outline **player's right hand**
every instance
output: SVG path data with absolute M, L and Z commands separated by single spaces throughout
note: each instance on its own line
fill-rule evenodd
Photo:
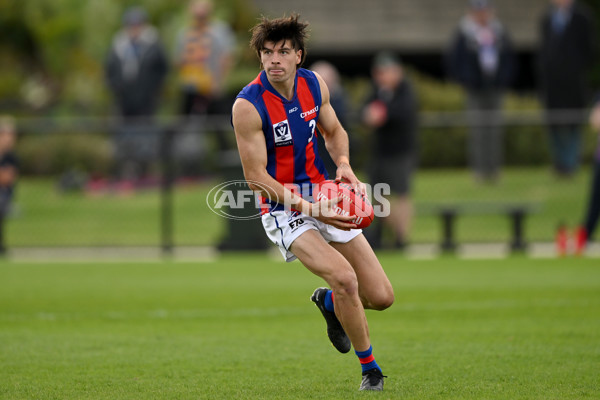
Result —
M 339 215 L 334 209 L 339 202 L 339 198 L 335 197 L 331 199 L 324 199 L 311 204 L 309 215 L 320 221 L 333 226 L 339 229 L 346 230 L 357 229 L 357 224 L 350 222 L 355 218 L 352 216 L 347 216 Z

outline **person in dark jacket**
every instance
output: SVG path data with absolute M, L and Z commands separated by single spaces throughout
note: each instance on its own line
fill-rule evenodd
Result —
M 470 125 L 469 138 L 469 160 L 476 179 L 484 181 L 493 181 L 498 177 L 502 159 L 502 128 L 500 124 L 500 112 L 504 91 L 510 84 L 515 74 L 515 59 L 512 43 L 505 28 L 495 16 L 491 3 L 487 0 L 470 0 L 468 13 L 461 20 L 447 55 L 448 76 L 463 86 L 467 94 L 467 105 Z
M 568 176 L 577 170 L 579 163 L 583 121 L 571 120 L 562 121 L 553 119 L 558 117 L 557 110 L 577 110 L 585 108 L 589 101 L 586 85 L 586 73 L 594 60 L 594 27 L 590 12 L 583 6 L 573 0 L 551 0 L 552 4 L 541 20 L 541 36 L 539 54 L 539 73 L 542 100 L 550 118 L 548 129 L 555 171 L 560 175 Z
M 374 87 L 363 108 L 363 122 L 372 130 L 373 146 L 372 157 L 369 168 L 371 186 L 381 183 L 389 184 L 391 194 L 388 199 L 390 203 L 390 214 L 385 220 L 391 227 L 395 236 L 395 247 L 402 249 L 408 241 L 413 212 L 410 196 L 412 176 L 417 163 L 417 152 L 418 104 L 412 85 L 406 77 L 399 59 L 391 53 L 381 53 L 375 56 L 372 71 Z M 373 224 L 364 232 L 373 247 L 381 247 L 382 226 L 377 217 Z
M 142 117 L 151 116 L 155 113 L 162 88 L 168 69 L 168 60 L 159 39 L 158 31 L 148 24 L 146 12 L 142 8 L 134 7 L 129 9 L 124 13 L 123 20 L 124 29 L 120 31 L 115 35 L 106 63 L 106 75 L 109 87 L 114 96 L 119 111 L 123 117 Z
M 125 11 L 123 18 L 124 29 L 118 32 L 115 36 L 106 61 L 105 70 L 108 85 L 114 97 L 118 112 L 123 121 L 117 129 L 114 139 L 116 164 L 116 174 L 125 189 L 140 182 L 148 172 L 150 164 L 156 159 L 158 151 L 159 132 L 152 118 L 156 112 L 162 88 L 168 69 L 168 60 L 159 39 L 158 31 L 148 24 L 146 12 L 142 8 L 133 7 Z
M 0 256 L 5 254 L 6 250 L 4 240 L 4 224 L 6 216 L 9 214 L 11 206 L 18 174 L 18 160 L 14 150 L 16 138 L 16 125 L 13 117 L 4 116 L 0 116 Z

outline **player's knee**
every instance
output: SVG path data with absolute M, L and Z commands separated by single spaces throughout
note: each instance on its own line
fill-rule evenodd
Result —
M 374 305 L 374 309 L 379 311 L 384 310 L 388 308 L 393 304 L 394 300 L 394 295 L 392 294 L 388 295 L 380 296 L 377 300 Z
M 353 296 L 358 295 L 358 283 L 356 275 L 354 271 L 350 268 L 341 270 L 336 273 L 333 278 L 333 282 L 331 283 L 334 294 L 338 295 L 347 296 Z
M 372 309 L 381 311 L 386 309 L 390 307 L 393 303 L 395 298 L 394 299 L 394 294 L 392 288 L 388 288 L 380 291 L 370 299 L 371 307 Z

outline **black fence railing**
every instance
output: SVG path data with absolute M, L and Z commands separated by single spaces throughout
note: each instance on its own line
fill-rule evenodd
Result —
M 18 130 L 31 148 L 37 139 L 66 133 L 100 135 L 103 142 L 112 142 L 113 147 L 119 143 L 118 136 L 131 127 L 151 126 L 155 136 L 155 148 L 147 156 L 146 172 L 151 178 L 141 175 L 134 176 L 133 187 L 124 185 L 135 193 L 138 188 L 142 194 L 131 196 L 121 183 L 132 177 L 115 169 L 114 151 L 108 151 L 104 164 L 78 165 L 90 160 L 75 158 L 71 165 L 65 149 L 48 147 L 48 152 L 59 152 L 55 157 L 63 162 L 47 170 L 38 170 L 28 164 L 36 164 L 34 159 L 23 160 L 24 169 L 15 203 L 14 216 L 8 233 L 10 246 L 157 246 L 168 256 L 176 246 L 209 245 L 225 250 L 265 248 L 266 243 L 259 223 L 231 219 L 225 220 L 211 214 L 204 203 L 206 194 L 215 181 L 243 180 L 243 176 L 236 148 L 229 115 L 190 118 L 166 117 L 124 121 L 118 118 L 88 117 L 56 118 L 37 117 L 17 119 Z M 483 114 L 464 112 L 425 112 L 420 114 L 420 128 L 427 129 L 465 128 L 479 124 L 496 124 L 508 127 L 541 127 L 546 124 L 583 124 L 587 118 L 588 110 L 560 110 L 547 114 L 539 111 Z M 80 193 L 56 195 L 56 179 L 60 180 L 75 169 L 85 175 L 79 185 Z M 133 139 L 133 148 L 140 146 L 147 138 L 144 131 Z M 518 228 L 519 249 L 524 247 L 523 228 Z M 35 154 L 19 148 L 25 156 L 35 158 Z M 357 121 L 351 121 L 352 127 L 357 126 Z M 45 142 L 41 140 L 42 151 Z

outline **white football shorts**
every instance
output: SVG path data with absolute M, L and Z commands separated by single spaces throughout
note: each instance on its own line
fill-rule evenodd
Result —
M 362 229 L 353 229 L 349 231 L 342 230 L 299 212 L 295 211 L 282 210 L 278 211 L 272 211 L 261 216 L 262 220 L 263 226 L 268 237 L 273 243 L 277 245 L 287 263 L 293 261 L 297 258 L 289 249 L 294 240 L 307 231 L 312 229 L 318 231 L 327 242 L 347 243 L 361 233 Z

